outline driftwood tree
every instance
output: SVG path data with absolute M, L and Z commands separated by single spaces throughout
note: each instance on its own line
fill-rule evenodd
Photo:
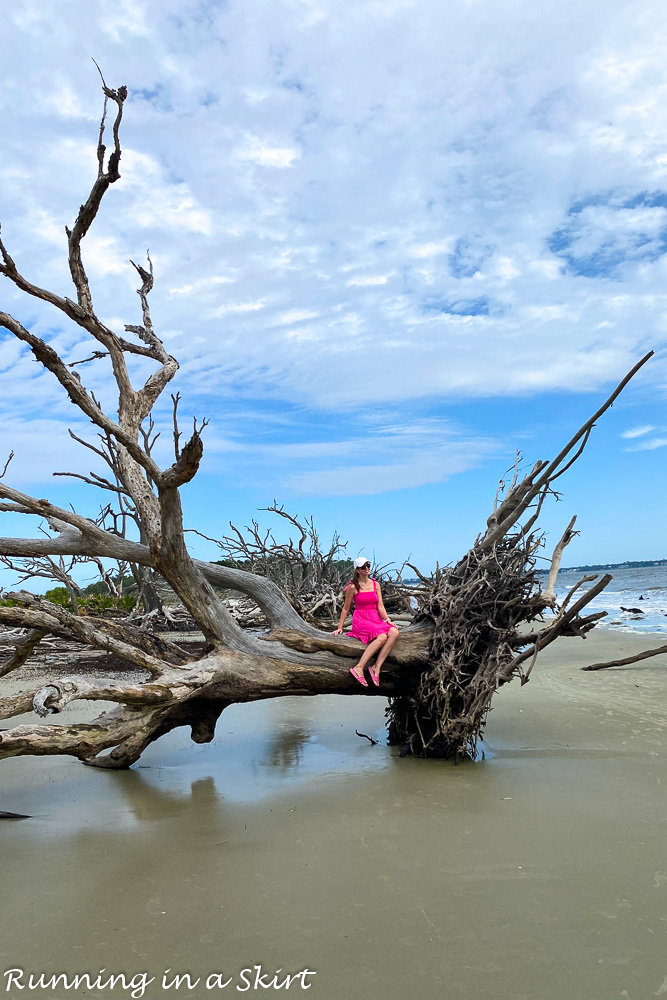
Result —
M 82 243 L 111 184 L 118 182 L 121 153 L 119 133 L 127 91 L 103 86 L 105 105 L 97 147 L 98 174 L 71 230 L 67 229 L 68 255 L 75 300 L 40 287 L 22 273 L 0 238 L 0 273 L 27 296 L 45 302 L 93 339 L 91 363 L 108 363 L 117 387 L 118 414 L 109 416 L 70 365 L 15 317 L 0 311 L 0 325 L 28 347 L 37 361 L 52 373 L 74 404 L 114 446 L 114 476 L 140 518 L 142 536 L 137 542 L 82 515 L 0 483 L 0 510 L 47 521 L 51 536 L 0 539 L 0 554 L 15 558 L 106 557 L 155 570 L 169 583 L 205 635 L 205 652 L 195 657 L 173 642 L 119 620 L 83 618 L 24 591 L 14 595 L 17 605 L 0 607 L 0 624 L 19 630 L 15 651 L 0 670 L 4 674 L 24 660 L 42 636 L 52 635 L 107 650 L 146 673 L 148 679 L 134 683 L 84 682 L 55 677 L 43 688 L 0 698 L 0 719 L 34 711 L 45 717 L 76 699 L 111 702 L 118 706 L 85 725 L 21 725 L 0 731 L 0 757 L 28 754 L 70 754 L 95 767 L 124 768 L 135 762 L 149 743 L 178 726 L 189 726 L 195 743 L 211 741 L 219 714 L 230 704 L 286 695 L 359 694 L 347 668 L 361 650 L 357 641 L 327 634 L 304 620 L 272 579 L 235 568 L 194 560 L 187 551 L 179 489 L 195 477 L 203 456 L 202 427 L 196 424 L 188 441 L 181 447 L 177 420 L 174 427 L 174 460 L 167 469 L 157 466 L 145 433 L 152 409 L 179 369 L 154 330 L 148 300 L 153 284 L 152 266 L 138 267 L 141 323 L 126 326 L 123 334 L 109 328 L 97 316 L 82 257 Z M 534 574 L 537 516 L 556 479 L 580 456 L 595 422 L 648 357 L 633 369 L 610 398 L 551 463 L 538 462 L 523 479 L 516 475 L 494 507 L 485 532 L 457 565 L 424 579 L 424 597 L 417 623 L 404 630 L 383 673 L 382 695 L 390 697 L 390 732 L 410 753 L 452 756 L 473 752 L 495 689 L 516 676 L 527 681 L 538 651 L 559 635 L 584 635 L 601 615 L 581 613 L 608 581 L 607 576 L 576 600 L 567 601 L 541 630 L 523 636 L 517 628 L 554 603 L 549 593 L 541 593 Z M 267 636 L 254 635 L 238 627 L 213 588 L 232 588 L 250 596 L 262 609 L 271 628 Z M 153 371 L 141 386 L 132 385 L 127 360 L 138 357 L 153 363 Z M 107 104 L 114 109 L 111 151 L 104 144 Z
M 344 589 L 354 573 L 353 559 L 345 554 L 347 545 L 336 531 L 329 542 L 323 543 L 312 516 L 301 518 L 288 512 L 275 501 L 262 512 L 276 515 L 287 527 L 287 535 L 277 540 L 274 527 L 261 527 L 256 519 L 242 529 L 229 522 L 230 534 L 217 539 L 195 530 L 196 534 L 218 545 L 223 557 L 223 563 L 265 576 L 278 584 L 300 616 L 312 624 L 321 624 L 328 620 L 337 620 L 344 601 Z M 393 616 L 410 610 L 410 600 L 413 590 L 403 585 L 401 575 L 405 565 L 391 572 L 388 565 L 373 567 L 373 576 L 381 583 L 385 608 Z

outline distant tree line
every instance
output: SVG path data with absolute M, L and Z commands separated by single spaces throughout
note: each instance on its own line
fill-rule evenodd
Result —
M 630 561 L 612 564 L 599 564 L 583 565 L 571 567 L 562 567 L 560 572 L 580 572 L 621 569 L 643 568 L 652 567 L 667 566 L 667 559 L 662 559 L 658 560 Z M 539 573 L 547 574 L 548 570 L 543 569 L 536 571 Z

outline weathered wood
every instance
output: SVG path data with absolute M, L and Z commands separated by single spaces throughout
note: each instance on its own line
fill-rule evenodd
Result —
M 7 660 L 0 664 L 0 677 L 5 676 L 13 670 L 22 666 L 34 652 L 41 641 L 49 632 L 38 628 L 33 628 L 20 637 L 14 640 L 14 651 Z
M 555 602 L 555 585 L 563 554 L 565 548 L 571 541 L 575 534 L 573 529 L 576 521 L 576 515 L 573 516 L 564 533 L 555 547 L 553 553 L 546 587 L 543 592 L 544 599 L 553 605 Z
M 357 660 L 365 647 L 357 639 L 334 636 L 323 632 L 318 635 L 309 634 L 286 628 L 275 628 L 266 636 L 266 640 L 280 641 L 286 647 L 305 653 L 310 653 L 320 650 L 330 651 L 339 656 Z M 418 669 L 420 664 L 428 664 L 430 660 L 430 649 L 434 630 L 428 624 L 417 627 L 409 627 L 401 630 L 400 638 L 386 662 Z
M 590 664 L 581 668 L 583 671 L 597 671 L 597 670 L 626 665 L 659 655 L 667 654 L 667 645 L 663 645 L 652 650 L 644 651 L 635 655 L 614 660 Z

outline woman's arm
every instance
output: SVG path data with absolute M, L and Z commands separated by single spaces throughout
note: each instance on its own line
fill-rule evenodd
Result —
M 378 611 L 380 616 L 382 620 L 390 624 L 394 624 L 391 623 L 384 606 L 382 597 L 381 590 L 379 583 L 376 583 L 377 592 L 378 600 Z
M 354 594 L 354 587 L 351 583 L 347 589 L 338 629 L 334 630 L 333 634 L 337 635 L 342 633 L 344 624 L 349 612 Z

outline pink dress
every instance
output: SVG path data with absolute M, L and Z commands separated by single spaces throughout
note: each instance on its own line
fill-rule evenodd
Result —
M 368 644 L 379 635 L 389 632 L 394 626 L 382 620 L 378 611 L 378 596 L 376 590 L 376 581 L 373 580 L 373 591 L 358 591 L 354 597 L 354 609 L 352 621 L 352 629 L 346 634 Z

